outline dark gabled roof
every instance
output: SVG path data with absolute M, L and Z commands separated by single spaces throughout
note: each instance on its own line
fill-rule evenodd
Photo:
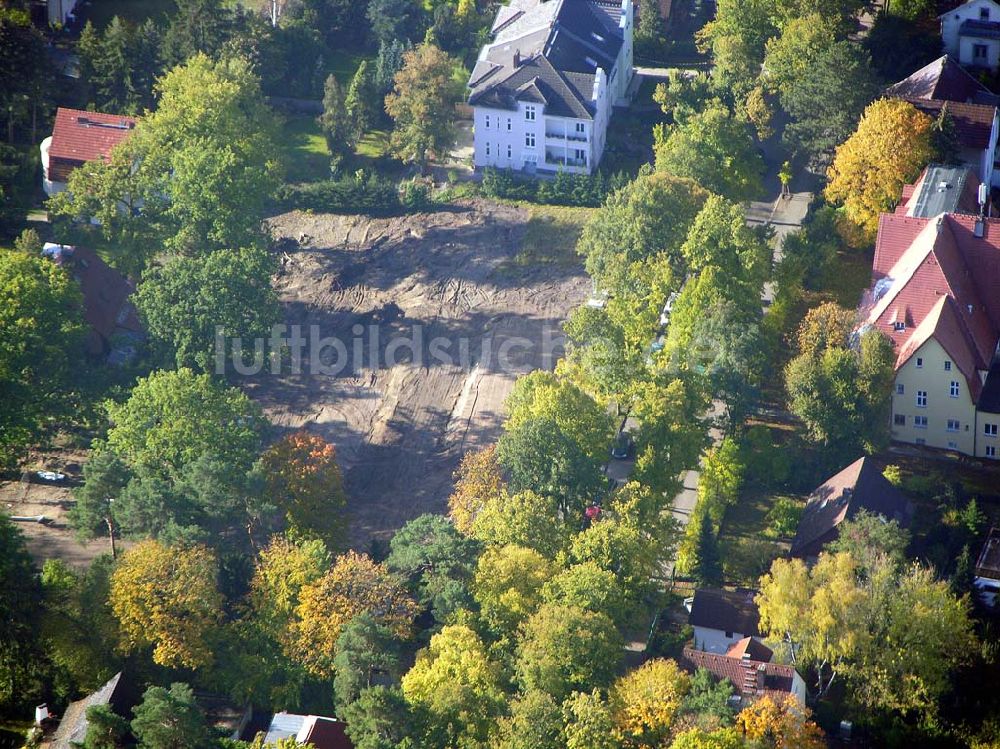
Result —
M 997 104 L 998 98 L 948 55 L 944 55 L 886 89 L 885 94 L 891 98 L 918 99 L 984 104 Z
M 816 542 L 829 540 L 828 535 L 845 520 L 851 518 L 863 509 L 908 526 L 912 518 L 913 508 L 909 500 L 884 477 L 880 468 L 871 458 L 862 457 L 826 481 L 812 493 L 799 524 L 791 549 L 792 556 L 819 552 L 815 547 Z
M 117 711 L 122 711 L 124 707 L 132 707 L 122 705 L 120 698 L 122 673 L 118 672 L 107 682 L 97 690 L 81 700 L 70 703 L 67 707 L 49 745 L 51 749 L 75 749 L 74 745 L 80 744 L 84 741 L 89 724 L 86 715 L 89 706 L 106 705 Z
M 751 658 L 738 658 L 696 650 L 689 647 L 684 647 L 679 665 L 692 672 L 702 667 L 718 678 L 730 681 L 735 689 L 735 693 L 746 699 L 755 699 L 765 696 L 771 696 L 782 700 L 787 695 L 793 693 L 796 671 L 792 666 L 759 661 Z
M 307 732 L 302 743 L 311 745 L 317 749 L 353 749 L 353 745 L 345 732 L 346 724 L 342 721 L 315 715 L 315 719 Z
M 959 35 L 983 39 L 1000 39 L 1000 23 L 992 21 L 984 21 L 973 19 L 968 19 L 963 21 L 959 28 Z
M 593 110 L 594 73 L 600 67 L 610 79 L 624 40 L 620 27 L 621 9 L 620 4 L 607 0 L 514 0 L 511 5 L 500 8 L 493 26 L 494 41 L 484 47 L 469 79 L 470 104 L 514 110 L 517 101 L 544 101 L 548 114 L 590 120 Z M 538 78 L 533 87 L 523 87 L 532 77 Z
M 698 589 L 695 593 L 689 617 L 689 625 L 729 632 L 733 632 L 751 636 L 760 636 L 759 625 L 759 611 L 754 600 L 755 592 L 746 590 L 730 591 L 718 589 Z
M 553 115 L 581 119 L 591 119 L 593 115 L 589 101 L 583 98 L 583 83 L 575 76 L 572 85 L 543 55 L 536 55 L 513 69 L 506 78 L 494 82 L 492 77 L 481 87 L 473 90 L 469 104 L 504 109 L 516 109 L 517 101 L 530 101 L 544 104 L 546 113 Z
M 991 365 L 981 391 L 976 407 L 978 411 L 994 414 L 1000 414 L 1000 361 L 993 361 Z

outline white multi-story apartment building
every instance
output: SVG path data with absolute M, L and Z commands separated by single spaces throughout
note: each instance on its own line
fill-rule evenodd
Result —
M 493 41 L 483 48 L 469 80 L 469 102 L 474 112 L 474 165 L 479 168 L 488 166 L 528 171 L 591 173 L 599 164 L 605 145 L 608 125 L 614 105 L 625 105 L 632 78 L 634 10 L 632 0 L 515 0 L 500 9 L 492 27 Z

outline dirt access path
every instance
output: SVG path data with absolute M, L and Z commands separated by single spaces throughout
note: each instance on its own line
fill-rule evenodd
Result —
M 561 323 L 587 296 L 589 283 L 579 262 L 525 262 L 521 252 L 532 220 L 525 208 L 477 201 L 455 209 L 393 218 L 288 213 L 271 219 L 272 230 L 288 247 L 276 285 L 289 326 L 298 325 L 304 338 L 302 373 L 292 374 L 287 362 L 279 374 L 264 373 L 243 379 L 243 387 L 260 402 L 279 431 L 307 428 L 337 445 L 350 499 L 351 543 L 363 549 L 372 537 L 385 539 L 400 525 L 426 511 L 443 511 L 452 485 L 452 474 L 463 453 L 495 442 L 503 420 L 502 405 L 517 375 L 542 367 L 551 368 L 560 354 Z M 316 371 L 317 355 L 322 365 L 340 369 L 331 375 Z M 332 337 L 344 344 L 340 351 L 318 339 Z

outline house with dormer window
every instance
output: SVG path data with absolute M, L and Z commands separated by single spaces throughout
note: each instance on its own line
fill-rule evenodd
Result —
M 969 0 L 963 4 L 939 16 L 943 45 L 946 53 L 955 57 L 962 65 L 996 71 L 1000 65 L 1000 5 L 992 0 Z
M 632 59 L 634 12 L 632 0 L 514 0 L 499 10 L 491 30 L 492 41 L 483 47 L 469 79 L 469 101 L 474 113 L 474 167 L 496 167 L 528 172 L 566 172 L 591 174 L 597 166 L 604 150 L 608 125 L 615 105 L 625 105 L 634 73 Z

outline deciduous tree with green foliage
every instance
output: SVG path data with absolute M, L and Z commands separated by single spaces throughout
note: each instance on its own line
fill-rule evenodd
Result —
M 40 694 L 43 657 L 38 636 L 42 613 L 42 593 L 35 566 L 28 552 L 22 535 L 5 513 L 0 513 L 0 704 L 7 709 L 27 707 L 26 702 Z
M 245 350 L 234 351 L 234 341 L 246 346 L 256 339 L 266 339 L 280 318 L 280 311 L 276 296 L 271 286 L 271 277 L 277 268 L 274 257 L 263 248 L 254 247 L 238 250 L 218 250 L 203 256 L 168 258 L 164 264 L 153 267 L 144 274 L 134 299 L 151 338 L 163 357 L 181 367 L 190 366 L 206 372 L 218 373 L 219 365 L 229 367 L 234 357 L 245 357 Z
M 58 411 L 63 389 L 70 383 L 71 369 L 82 355 L 83 326 L 79 286 L 67 271 L 48 259 L 25 250 L 0 249 L 0 355 L 0 461 L 0 468 L 11 469 L 42 431 L 46 418 Z
M 462 100 L 464 89 L 463 71 L 460 63 L 428 42 L 404 53 L 404 65 L 394 78 L 394 90 L 385 99 L 386 112 L 395 120 L 390 144 L 397 158 L 424 166 L 431 155 L 442 155 L 454 141 L 455 105 Z
M 747 126 L 736 119 L 723 106 L 711 106 L 681 124 L 669 128 L 661 126 L 654 131 L 657 170 L 692 179 L 707 189 L 735 201 L 750 200 L 761 192 L 764 166 Z
M 142 118 L 128 138 L 115 149 L 109 162 L 94 162 L 70 175 L 69 190 L 55 197 L 51 205 L 54 213 L 73 218 L 97 217 L 108 240 L 124 253 L 137 253 L 136 264 L 162 250 L 194 255 L 220 249 L 251 246 L 261 242 L 264 207 L 278 185 L 277 129 L 273 113 L 265 105 L 258 81 L 246 60 L 228 57 L 217 62 L 199 53 L 161 78 L 155 87 L 160 100 L 156 110 Z M 129 209 L 116 218 L 124 203 Z
M 426 732 L 433 743 L 448 746 L 486 747 L 493 721 L 502 708 L 504 700 L 500 670 L 490 659 L 484 643 L 472 629 L 464 625 L 453 625 L 445 627 L 432 637 L 428 646 L 418 652 L 415 664 L 402 678 L 402 690 L 407 702 L 426 714 Z
M 513 544 L 532 549 L 549 558 L 554 558 L 567 544 L 571 530 L 559 516 L 558 506 L 554 498 L 527 490 L 513 495 L 504 493 L 487 501 L 475 519 L 469 532 L 472 537 L 489 546 L 501 546 Z
M 877 330 L 866 331 L 852 348 L 843 327 L 851 313 L 837 314 L 834 306 L 823 306 L 807 316 L 799 330 L 800 354 L 789 363 L 784 372 L 790 410 L 804 421 L 810 440 L 824 444 L 841 456 L 848 457 L 862 450 L 871 452 L 887 440 L 890 390 L 894 375 L 895 353 L 890 340 Z
M 480 608 L 480 616 L 484 624 L 497 638 L 510 640 L 524 621 L 534 613 L 542 601 L 541 587 L 555 573 L 555 565 L 533 550 L 519 546 L 509 545 L 501 547 L 488 548 L 479 559 L 472 587 L 473 594 Z
M 561 701 L 576 690 L 608 687 L 622 657 L 623 640 L 613 623 L 606 615 L 571 606 L 556 604 L 545 604 L 526 622 L 518 649 L 515 669 L 518 681 L 524 690 L 538 689 Z

